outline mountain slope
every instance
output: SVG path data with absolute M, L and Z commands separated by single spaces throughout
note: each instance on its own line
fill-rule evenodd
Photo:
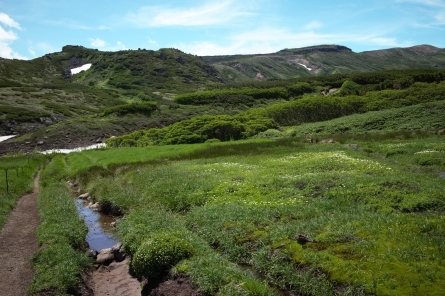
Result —
M 157 51 L 147 50 L 129 50 L 114 52 L 104 52 L 79 46 L 64 46 L 61 52 L 52 53 L 29 61 L 0 59 L 0 86 L 36 85 L 40 84 L 74 82 L 92 86 L 97 85 L 101 87 L 114 87 L 124 89 L 144 88 L 148 87 L 152 89 L 162 89 L 166 86 L 170 89 L 195 89 L 196 85 L 219 82 L 218 72 L 211 66 L 202 61 L 199 57 L 184 53 L 175 49 L 161 49 Z M 93 64 L 90 70 L 72 76 L 70 70 L 88 63 Z
M 426 68 L 445 68 L 445 49 L 441 49 L 427 45 L 423 45 L 406 48 L 396 48 L 356 53 L 346 47 L 337 45 L 322 45 L 296 49 L 285 49 L 272 54 L 250 55 L 216 56 L 207 56 L 202 59 L 213 66 L 220 72 L 222 77 L 233 82 L 244 82 L 256 80 L 279 79 L 329 74 L 378 71 L 380 70 Z

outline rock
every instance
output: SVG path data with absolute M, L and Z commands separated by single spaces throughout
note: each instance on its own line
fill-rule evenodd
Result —
M 126 256 L 122 249 L 122 243 L 120 242 L 111 248 L 113 250 L 114 260 L 115 258 L 116 262 L 120 262 L 124 260 L 125 260 Z
M 331 139 L 325 139 L 321 141 L 323 143 L 332 144 L 336 143 L 334 139 L 330 138 Z
M 105 248 L 107 249 L 102 249 L 98 254 L 96 260 L 97 263 L 105 265 L 109 265 L 110 263 L 114 261 L 114 252 L 112 248 Z
M 86 252 L 86 254 L 90 257 L 94 259 L 97 259 L 98 253 L 97 251 L 92 249 L 88 249 Z
M 309 239 L 309 238 L 302 234 L 297 234 L 295 238 L 296 239 L 298 243 L 303 245 L 307 243 L 308 242 L 313 242 L 313 240 Z
M 116 228 L 118 226 L 119 222 L 120 221 L 114 221 L 110 223 L 110 226 L 114 228 Z
M 88 207 L 93 210 L 96 211 L 101 211 L 101 207 L 99 203 L 93 203 L 95 204 L 90 203 Z
M 358 150 L 358 145 L 356 144 L 348 144 L 348 147 L 354 150 Z
M 39 141 L 37 144 L 39 145 L 43 145 L 45 143 L 43 141 Z
M 79 199 L 83 199 L 84 200 L 89 199 L 90 195 L 88 192 L 83 194 L 82 194 L 78 196 Z
M 42 123 L 48 126 L 48 125 L 52 125 L 53 123 L 52 119 L 48 117 L 41 117 L 43 118 L 39 118 L 41 123 Z

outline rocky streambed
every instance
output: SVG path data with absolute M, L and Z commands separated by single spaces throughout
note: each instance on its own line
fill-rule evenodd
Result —
M 103 295 L 121 295 L 126 296 L 141 295 L 141 285 L 139 281 L 130 275 L 130 259 L 125 253 L 122 248 L 122 244 L 113 234 L 112 228 L 116 222 L 115 218 L 102 212 L 99 204 L 93 202 L 89 194 L 85 193 L 78 196 L 76 200 L 77 209 L 80 217 L 83 219 L 88 229 L 85 239 L 89 246 L 88 254 L 96 260 L 93 270 L 84 276 L 84 281 L 90 292 L 88 295 L 102 296 Z M 74 190 L 78 184 L 67 182 Z

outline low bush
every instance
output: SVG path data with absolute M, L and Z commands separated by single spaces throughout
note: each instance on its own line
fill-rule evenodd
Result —
M 0 123 L 6 120 L 14 120 L 16 121 L 23 122 L 35 120 L 39 121 L 39 118 L 44 117 L 50 116 L 50 113 L 43 111 L 38 111 L 20 107 L 8 106 L 2 105 L 0 109 Z
M 275 99 L 280 98 L 287 99 L 289 96 L 287 89 L 283 87 L 274 87 L 265 89 L 257 88 L 239 88 L 222 90 L 202 91 L 198 92 L 179 95 L 174 98 L 175 102 L 182 104 L 189 104 L 193 105 L 221 103 L 239 100 L 246 101 L 250 101 L 249 97 L 256 99 L 254 100 L 263 99 Z
M 151 113 L 157 109 L 157 103 L 153 102 L 142 102 L 140 103 L 132 103 L 110 107 L 106 108 L 103 113 L 104 116 L 112 114 L 117 114 L 118 116 L 122 116 L 128 114 L 140 113 L 143 114 L 147 115 L 151 115 Z
M 137 276 L 144 276 L 148 278 L 157 278 L 167 273 L 169 269 L 184 259 L 190 257 L 193 253 L 193 248 L 191 243 L 187 240 L 183 238 L 184 233 L 174 232 L 162 232 L 154 235 L 140 245 L 132 261 L 132 268 Z

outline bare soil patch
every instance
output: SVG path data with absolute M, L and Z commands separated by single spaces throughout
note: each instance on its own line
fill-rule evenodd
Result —
M 20 296 L 27 295 L 27 287 L 31 284 L 33 277 L 32 266 L 30 260 L 32 256 L 38 249 L 36 234 L 36 229 L 40 222 L 37 204 L 38 188 L 38 183 L 39 179 L 37 176 L 34 181 L 34 192 L 21 197 L 16 207 L 10 214 L 6 223 L 0 233 L 0 283 L 1 295 L 6 296 Z
M 193 284 L 189 278 L 181 276 L 173 278 L 168 278 L 154 287 L 149 283 L 145 286 L 143 292 L 142 290 L 142 295 L 149 296 L 204 296 L 204 293 L 200 292 Z
M 139 281 L 131 276 L 129 272 L 129 260 L 127 259 L 121 262 L 114 262 L 107 266 L 102 265 L 96 270 L 95 270 L 87 281 L 95 296 L 119 295 L 122 296 L 132 296 L 141 295 L 141 289 Z

